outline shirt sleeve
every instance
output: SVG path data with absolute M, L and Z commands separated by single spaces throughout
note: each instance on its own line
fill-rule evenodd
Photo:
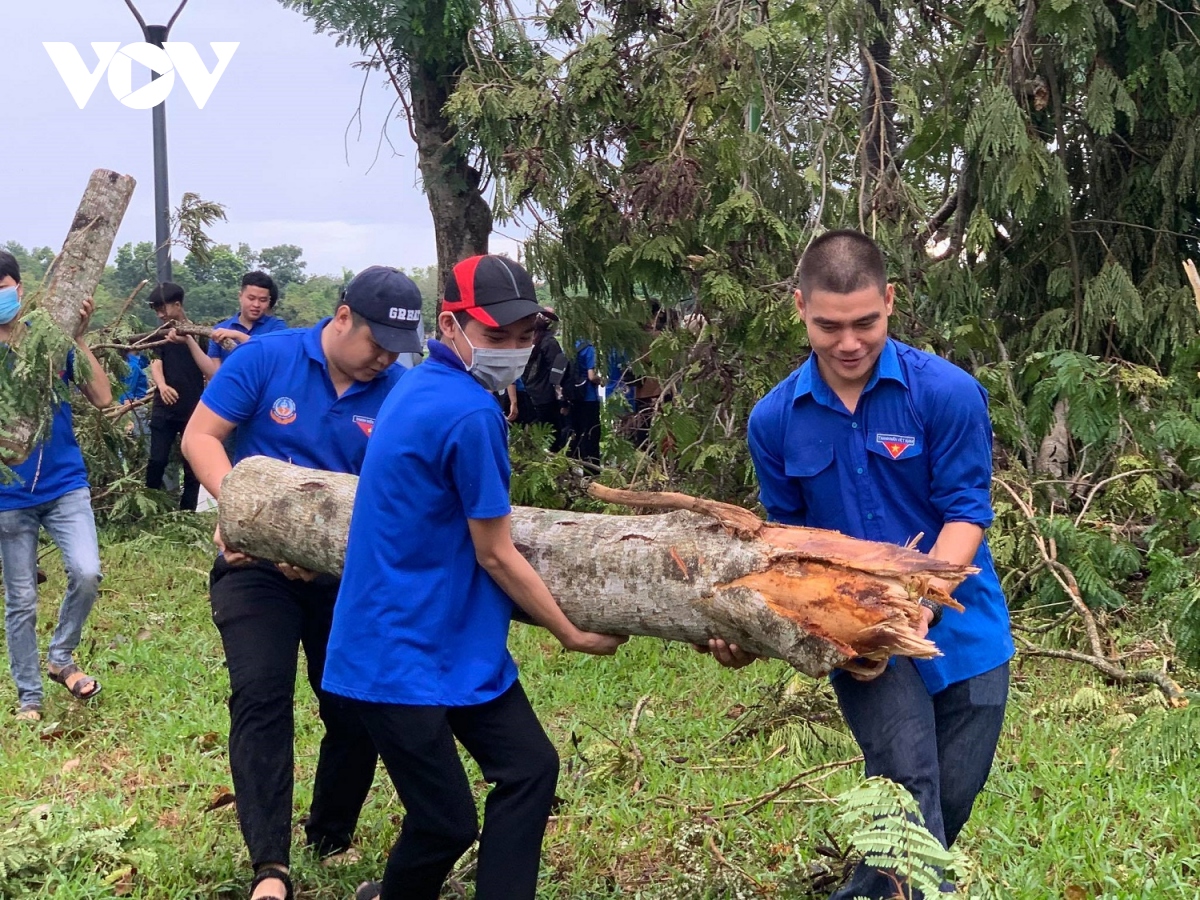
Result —
M 580 357 L 581 367 L 584 375 L 588 369 L 596 369 L 597 365 L 595 348 L 590 344 L 584 346 L 580 352 Z
M 972 378 L 963 373 L 961 378 L 939 378 L 935 389 L 925 398 L 926 434 L 931 476 L 931 503 L 941 514 L 944 522 L 966 522 L 988 528 L 994 517 L 990 502 L 992 469 L 992 428 L 987 409 L 987 392 Z
M 208 343 L 207 355 L 212 358 L 222 358 L 222 348 L 219 342 L 214 340 Z
M 467 415 L 454 426 L 447 438 L 445 453 L 449 476 L 461 500 L 464 512 L 468 519 L 491 519 L 508 515 L 511 511 L 509 492 L 510 462 L 503 418 L 497 405 L 495 410 L 477 410 Z
M 805 525 L 806 509 L 799 486 L 789 480 L 786 474 L 783 447 L 784 429 L 777 402 L 769 395 L 753 409 L 748 426 L 748 441 L 750 453 L 759 485 L 759 497 L 771 520 L 790 525 Z
M 260 346 L 248 344 L 238 353 L 231 355 L 222 365 L 201 396 L 201 401 L 216 414 L 227 421 L 238 424 L 252 418 L 257 409 L 261 395 L 268 373 L 268 361 Z

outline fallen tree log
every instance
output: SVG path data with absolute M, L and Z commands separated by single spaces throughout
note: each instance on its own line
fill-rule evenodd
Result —
M 763 656 L 783 659 L 807 675 L 821 675 L 836 667 L 854 668 L 856 659 L 880 660 L 896 654 L 929 659 L 939 653 L 931 641 L 917 636 L 921 594 L 962 609 L 933 579 L 940 579 L 950 590 L 976 569 L 953 565 L 898 546 L 854 539 L 835 532 L 767 524 L 742 508 L 680 495 L 638 494 L 593 487 L 593 493 L 609 502 L 674 509 L 662 515 L 609 515 L 515 507 L 512 517 L 513 541 L 540 574 L 570 620 L 581 629 L 613 634 L 643 635 L 697 644 L 717 636 Z M 352 476 L 298 467 L 260 456 L 241 461 L 222 483 L 219 523 L 225 545 L 253 556 L 340 575 L 357 479 Z
M 85 299 L 93 295 L 102 276 L 118 230 L 129 204 L 136 182 L 132 177 L 99 168 L 92 173 L 61 250 L 51 264 L 33 301 L 37 308 L 43 310 L 70 341 L 74 342 L 80 323 L 79 314 Z M 16 465 L 27 459 L 34 445 L 42 438 L 50 406 L 46 408 L 36 415 L 16 416 L 4 424 L 0 445 L 0 461 L 7 465 Z M 63 359 L 55 360 L 51 371 L 58 371 L 65 363 L 65 350 Z M 12 342 L 19 354 L 20 336 Z

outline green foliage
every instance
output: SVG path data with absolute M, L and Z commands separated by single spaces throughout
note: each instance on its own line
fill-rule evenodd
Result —
M 890 872 L 896 880 L 897 897 L 909 900 L 917 889 L 928 897 L 939 894 L 944 870 L 963 867 L 961 853 L 945 849 L 937 838 L 924 827 L 916 801 L 906 788 L 885 778 L 869 778 L 861 785 L 839 796 L 838 821 L 843 829 L 853 830 L 848 839 L 851 846 L 861 852 L 868 863 Z
M 137 822 L 137 818 L 129 818 L 117 824 L 99 826 L 83 821 L 66 806 L 44 804 L 27 810 L 12 825 L 0 829 L 0 898 L 44 896 L 41 890 L 50 874 L 64 873 L 76 877 L 85 872 L 103 876 L 103 881 L 110 885 L 130 875 L 134 868 L 149 874 L 157 861 L 155 853 L 145 848 L 126 846 L 135 840 L 132 831 Z

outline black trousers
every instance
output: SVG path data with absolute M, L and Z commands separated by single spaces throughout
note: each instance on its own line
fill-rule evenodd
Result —
M 380 900 L 435 900 L 455 861 L 471 846 L 479 832 L 475 802 L 454 742 L 456 737 L 479 764 L 486 780 L 494 785 L 487 798 L 479 849 L 475 900 L 534 900 L 542 843 L 558 777 L 558 757 L 518 681 L 507 691 L 487 704 L 463 707 L 430 707 L 366 703 L 355 703 L 380 753 L 406 811 L 399 836 L 388 858 Z
M 321 856 L 350 847 L 360 811 L 372 784 L 377 755 L 363 724 L 349 703 L 322 690 L 321 683 L 338 581 L 325 575 L 310 583 L 288 580 L 275 566 L 264 563 L 234 568 L 218 557 L 209 578 L 213 619 L 223 641 L 231 685 L 229 755 L 240 826 L 254 865 L 289 862 L 292 819 L 294 751 L 294 699 L 299 645 L 304 644 L 308 679 L 317 698 L 325 732 L 320 747 L 311 809 L 306 828 L 307 843 Z
M 150 422 L 150 449 L 147 469 L 146 484 L 149 489 L 163 490 L 163 477 L 169 461 L 171 452 L 177 437 L 181 436 L 187 424 L 187 420 L 171 419 L 164 416 L 152 416 Z M 187 460 L 183 457 L 183 486 L 180 504 L 180 510 L 194 511 L 197 506 L 200 484 Z
M 571 425 L 574 435 L 573 454 L 576 458 L 599 465 L 600 460 L 601 420 L 601 401 L 574 401 L 571 406 Z

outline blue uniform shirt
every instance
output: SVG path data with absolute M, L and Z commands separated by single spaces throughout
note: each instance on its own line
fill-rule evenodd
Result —
M 0 511 L 26 509 L 56 500 L 72 491 L 89 486 L 86 467 L 73 430 L 73 419 L 70 403 L 63 401 L 55 408 L 50 433 L 46 440 L 35 446 L 27 459 L 19 465 L 10 466 L 17 479 L 6 483 L 0 482 Z M 74 377 L 74 351 L 70 351 L 64 371 L 59 374 L 64 381 L 72 382 Z
M 517 669 L 506 647 L 513 603 L 477 561 L 467 520 L 499 518 L 510 513 L 507 425 L 491 394 L 468 373 L 450 348 L 431 340 L 427 362 L 410 371 L 383 405 L 358 485 L 341 588 L 335 609 L 324 674 L 324 688 L 335 694 L 369 702 L 426 706 L 465 706 L 483 704 L 503 694 L 517 679 Z
M 760 486 L 760 499 L 773 521 L 829 529 L 860 538 L 903 545 L 923 532 L 918 549 L 928 553 L 946 522 L 967 522 L 986 528 L 991 524 L 992 433 L 985 390 L 974 378 L 943 359 L 889 339 L 852 415 L 821 377 L 815 355 L 766 395 L 755 407 L 749 421 L 749 445 Z M 947 611 L 930 635 L 944 656 L 914 661 L 930 694 L 1001 665 L 1014 655 L 1007 608 L 986 539 L 972 561 L 981 573 L 967 578 L 954 594 L 966 612 Z
M 125 360 L 128 368 L 128 372 L 122 381 L 123 391 L 117 402 L 123 403 L 142 399 L 149 389 L 149 385 L 145 370 L 148 364 L 143 356 L 139 354 L 131 353 Z
M 581 385 L 581 393 L 583 402 L 599 402 L 599 390 L 597 385 L 587 379 L 588 371 L 597 369 L 596 351 L 593 345 L 583 339 L 578 339 L 575 344 L 576 355 L 575 364 L 575 381 Z
M 270 315 L 265 315 L 258 320 L 248 329 L 240 323 L 240 313 L 218 323 L 213 328 L 222 328 L 237 331 L 255 338 L 273 332 L 288 330 L 288 325 L 281 318 Z M 223 363 L 233 351 L 223 348 L 219 341 L 209 341 L 208 356 L 218 359 Z
M 329 318 L 309 329 L 288 330 L 256 339 L 244 345 L 220 369 L 200 398 L 214 413 L 237 426 L 237 449 L 232 463 L 256 454 L 307 467 L 353 474 L 359 473 L 380 407 L 405 370 L 394 364 L 370 382 L 354 382 L 339 398 L 332 383 L 321 343 L 321 333 Z

